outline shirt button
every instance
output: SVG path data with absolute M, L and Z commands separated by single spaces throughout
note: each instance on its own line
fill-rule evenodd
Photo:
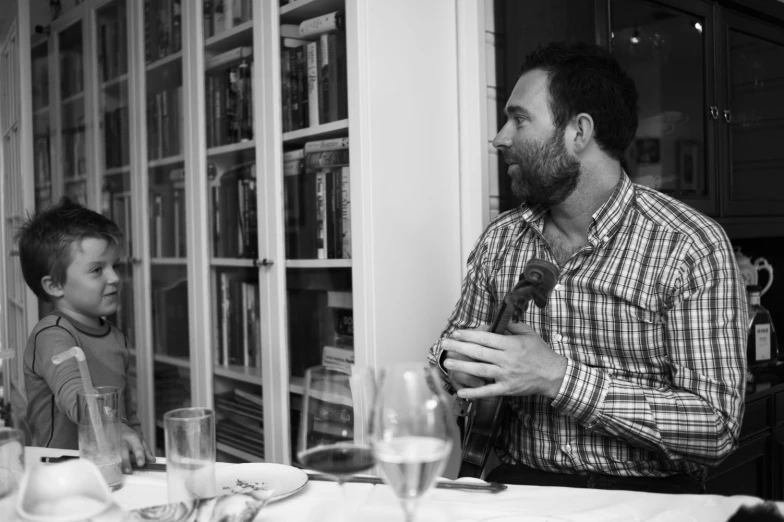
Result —
M 553 341 L 556 342 L 560 342 L 562 339 L 562 335 L 557 333 L 553 335 Z
M 555 285 L 554 290 L 559 292 L 563 290 L 563 285 L 559 283 Z
M 563 446 L 562 447 L 562 451 L 566 453 L 571 453 L 572 449 L 571 445 L 567 444 Z

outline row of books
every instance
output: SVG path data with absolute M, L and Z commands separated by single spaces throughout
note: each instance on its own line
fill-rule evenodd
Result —
M 249 59 L 252 47 L 240 47 L 207 60 L 206 87 L 205 101 L 206 105 L 207 139 L 207 147 L 214 147 L 253 139 L 253 62 Z
M 156 61 L 181 50 L 182 46 L 182 29 L 181 0 L 144 0 L 145 59 L 147 64 Z
M 286 253 L 288 259 L 351 259 L 350 175 L 348 137 L 331 140 L 323 140 L 317 143 L 338 143 L 333 150 L 315 150 L 306 143 L 305 148 L 284 152 L 284 218 Z
M 263 401 L 262 397 L 239 389 L 215 395 L 215 408 L 219 418 L 216 424 L 216 440 L 227 445 L 251 454 L 260 458 L 264 459 L 264 442 Z
M 105 111 L 103 115 L 104 147 L 105 162 L 106 168 L 110 168 L 128 165 L 130 161 L 129 118 L 128 105 Z
M 63 175 L 67 179 L 86 175 L 87 169 L 86 163 L 85 136 L 86 131 L 83 118 L 83 115 L 78 125 L 69 127 L 63 128 L 62 133 L 62 148 L 61 155 L 63 171 Z
M 252 10 L 253 0 L 203 0 L 203 14 L 204 34 L 205 38 L 217 35 L 231 28 L 253 19 Z
M 127 45 L 127 19 L 124 8 L 117 8 L 113 9 L 113 17 L 101 17 L 98 21 L 98 67 L 100 80 L 105 82 L 127 73 L 128 68 L 127 59 L 128 52 Z
M 350 291 L 342 290 L 315 290 L 290 287 L 287 292 L 287 298 L 289 322 L 289 347 L 290 369 L 292 375 L 302 377 L 308 367 L 325 363 L 328 359 L 332 364 L 348 364 L 353 357 L 353 311 Z
M 256 258 L 258 251 L 258 217 L 256 202 L 256 166 L 255 161 L 238 165 L 217 175 L 214 165 L 208 166 L 212 206 L 213 256 L 221 258 Z
M 182 152 L 182 145 L 184 138 L 182 85 L 169 88 L 153 93 L 148 93 L 146 110 L 147 118 L 147 136 L 148 158 L 152 160 L 178 155 Z
M 346 41 L 345 32 L 337 22 L 340 12 L 332 13 L 332 22 L 325 22 L 313 31 L 322 30 L 327 32 L 308 33 L 304 35 L 297 29 L 298 37 L 286 36 L 282 37 L 281 54 L 281 76 L 283 127 L 284 132 L 305 128 L 340 120 L 347 118 L 348 108 L 346 61 Z M 298 26 L 292 25 L 288 31 L 285 24 L 281 28 L 282 34 L 294 34 L 296 27 L 301 27 L 310 21 L 306 21 Z
M 250 280 L 248 272 L 238 271 L 222 271 L 217 276 L 217 300 L 218 308 L 215 347 L 215 364 L 225 366 L 242 366 L 248 368 L 259 368 L 261 364 L 260 344 L 261 340 L 261 328 L 258 295 L 259 290 L 258 281 Z
M 150 190 L 150 207 L 149 211 L 150 221 L 150 254 L 152 258 L 167 257 L 183 258 L 187 256 L 186 217 L 185 212 L 186 208 L 184 178 L 184 170 L 181 166 L 167 172 L 163 171 L 154 172 L 151 177 Z

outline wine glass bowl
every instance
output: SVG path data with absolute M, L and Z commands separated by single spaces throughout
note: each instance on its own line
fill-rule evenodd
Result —
M 369 440 L 369 422 L 374 392 L 374 374 L 369 368 L 354 365 L 345 367 L 323 365 L 309 368 L 306 372 L 297 451 L 298 460 L 305 467 L 334 477 L 340 485 L 352 475 L 370 470 L 375 463 Z
M 446 395 L 441 385 L 440 376 L 426 363 L 408 363 L 394 365 L 380 370 L 376 398 L 374 402 L 371 430 L 372 448 L 381 474 L 401 502 L 407 522 L 413 521 L 418 501 L 431 487 L 436 477 L 443 472 L 452 447 L 454 424 Z

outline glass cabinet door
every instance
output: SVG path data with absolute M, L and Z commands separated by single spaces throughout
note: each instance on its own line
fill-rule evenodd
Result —
M 350 184 L 348 118 L 346 78 L 346 37 L 342 22 L 345 10 L 345 2 L 288 3 L 280 8 L 283 157 L 284 215 L 286 259 L 286 276 L 291 405 L 290 425 L 292 461 L 296 462 L 298 427 L 304 376 L 306 368 L 324 363 L 349 364 L 354 362 Z M 313 20 L 322 20 L 320 24 L 308 22 Z
M 217 417 L 216 434 L 219 459 L 227 461 L 261 461 L 265 458 L 261 366 L 261 335 L 258 266 L 258 192 L 254 120 L 253 77 L 255 62 L 252 2 L 247 0 L 206 3 L 203 14 L 205 119 L 207 177 L 204 181 L 208 197 L 210 260 L 212 355 L 214 406 Z
M 148 202 L 149 214 L 143 217 L 148 227 L 150 263 L 152 323 L 154 404 L 156 427 L 156 446 L 161 451 L 165 447 L 163 435 L 163 414 L 170 410 L 191 405 L 190 373 L 191 361 L 190 356 L 186 226 L 185 219 L 186 191 L 183 151 L 183 99 L 182 20 L 179 1 L 153 0 L 144 3 L 143 21 L 146 95 L 145 106 Z
M 129 82 L 128 65 L 128 21 L 126 0 L 115 0 L 105 4 L 94 12 L 97 85 L 97 114 L 99 131 L 95 148 L 98 154 L 98 184 L 100 188 L 100 211 L 114 221 L 124 233 L 124 253 L 120 260 L 119 273 L 122 283 L 118 310 L 110 319 L 127 337 L 132 350 L 132 372 L 135 372 L 135 348 L 139 343 L 135 330 L 134 311 L 133 259 L 139 256 L 133 243 L 132 210 L 134 198 L 132 192 L 130 160 Z M 131 382 L 137 397 L 135 375 L 131 375 Z
M 33 92 L 33 135 L 34 175 L 34 198 L 36 211 L 46 208 L 52 204 L 51 137 L 50 119 L 49 72 L 49 40 L 44 40 L 32 46 L 31 57 L 31 69 Z
M 729 216 L 784 215 L 784 149 L 779 144 L 784 143 L 784 29 L 726 11 L 724 18 L 724 31 L 726 35 L 726 78 L 727 96 L 721 116 L 725 131 L 722 136 L 727 145 L 721 148 L 725 154 L 722 164 L 724 168 L 723 213 Z
M 707 174 L 714 171 L 715 161 L 712 146 L 718 110 L 715 106 L 713 87 L 712 20 L 711 7 L 701 2 L 689 1 L 672 2 L 648 0 L 612 0 L 611 5 L 611 52 L 635 81 L 640 96 L 639 123 L 635 139 L 627 151 L 625 169 L 632 181 L 651 187 L 675 197 L 708 214 L 717 214 L 715 177 Z
M 86 111 L 83 44 L 83 29 L 81 20 L 63 29 L 57 34 L 58 44 L 60 104 L 59 109 L 60 132 L 58 139 L 58 161 L 62 179 L 63 194 L 74 201 L 87 206 L 87 167 L 85 141 L 86 137 L 85 115 Z

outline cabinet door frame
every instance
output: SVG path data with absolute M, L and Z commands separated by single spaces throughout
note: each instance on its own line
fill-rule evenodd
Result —
M 651 4 L 655 4 L 693 16 L 703 18 L 703 67 L 704 89 L 703 101 L 705 110 L 703 123 L 704 135 L 704 148 L 703 153 L 706 184 L 706 196 L 697 198 L 690 198 L 677 196 L 677 199 L 698 210 L 710 216 L 718 216 L 719 210 L 718 184 L 716 177 L 711 175 L 717 169 L 718 153 L 716 145 L 717 132 L 716 128 L 717 120 L 711 116 L 711 107 L 717 106 L 716 77 L 716 59 L 714 51 L 715 41 L 715 13 L 716 7 L 702 0 L 645 0 Z M 612 31 L 612 0 L 607 0 L 606 11 L 606 34 Z M 602 44 L 600 37 L 604 28 L 598 27 L 600 8 L 597 6 L 597 43 Z M 608 40 L 606 47 L 610 50 L 610 41 Z
M 731 99 L 731 84 L 729 56 L 729 39 L 730 31 L 735 30 L 765 40 L 770 41 L 784 48 L 784 28 L 778 27 L 764 20 L 750 17 L 728 9 L 722 9 L 717 19 L 717 62 L 722 75 L 716 82 L 720 90 L 720 113 L 725 109 L 732 110 Z M 730 130 L 731 123 L 720 118 L 719 146 L 720 158 L 718 176 L 720 183 L 720 208 L 722 217 L 783 216 L 782 200 L 761 201 L 757 200 L 732 201 L 733 176 L 732 137 Z

